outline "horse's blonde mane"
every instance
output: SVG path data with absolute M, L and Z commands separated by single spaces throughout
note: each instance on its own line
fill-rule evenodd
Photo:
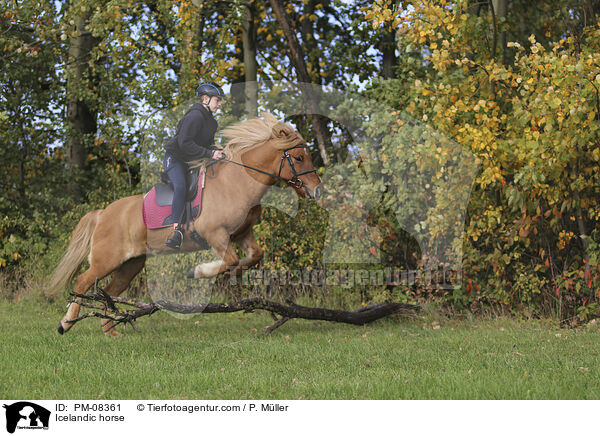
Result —
M 221 131 L 221 136 L 227 140 L 223 150 L 228 160 L 234 159 L 241 151 L 270 140 L 270 144 L 277 149 L 281 150 L 302 144 L 304 140 L 300 134 L 290 125 L 278 120 L 270 113 L 263 113 L 261 118 L 256 118 L 236 123 L 226 128 Z M 204 166 L 207 160 L 204 159 L 190 162 L 190 167 Z

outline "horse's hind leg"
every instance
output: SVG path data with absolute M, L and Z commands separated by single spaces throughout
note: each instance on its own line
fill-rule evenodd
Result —
M 142 214 L 142 196 L 134 196 L 119 200 L 109 205 L 99 216 L 89 243 L 89 252 L 88 259 L 90 268 L 77 277 L 76 293 L 83 294 L 94 284 L 96 279 L 101 279 L 125 265 L 127 261 L 145 254 L 146 250 L 146 230 L 143 223 Z M 71 328 L 73 323 L 68 321 L 78 318 L 81 302 L 77 300 L 70 304 L 68 311 L 59 324 L 58 331 L 62 334 Z M 122 279 L 118 279 L 115 285 L 117 290 Z
M 83 273 L 79 275 L 77 279 L 76 292 L 78 294 L 83 294 L 95 283 L 96 279 L 101 279 L 110 273 L 116 266 L 109 268 L 92 263 L 92 265 Z M 74 324 L 68 321 L 78 318 L 81 305 L 77 302 L 81 300 L 77 298 L 69 304 L 67 312 L 58 325 L 58 332 L 62 334 L 66 333 Z
M 140 256 L 127 261 L 116 270 L 114 271 L 109 285 L 105 288 L 105 292 L 109 295 L 114 297 L 120 295 L 125 290 L 126 290 L 133 279 L 141 270 L 145 264 L 146 256 Z M 113 328 L 113 320 L 102 318 L 102 328 L 105 335 L 110 336 L 120 336 L 120 333 Z

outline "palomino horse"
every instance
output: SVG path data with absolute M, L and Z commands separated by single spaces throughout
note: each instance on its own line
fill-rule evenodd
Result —
M 304 140 L 299 133 L 270 114 L 264 114 L 264 119 L 258 118 L 238 123 L 223 130 L 222 135 L 229 139 L 224 149 L 227 158 L 214 164 L 214 177 L 207 178 L 204 190 L 202 212 L 193 224 L 194 229 L 202 236 L 222 260 L 197 265 L 189 273 L 195 278 L 208 278 L 224 272 L 241 273 L 242 268 L 254 266 L 262 259 L 263 253 L 254 236 L 253 229 L 261 214 L 260 200 L 270 187 L 280 179 L 286 182 L 302 197 L 318 198 L 321 190 L 319 178 L 315 171 Z M 121 294 L 143 267 L 147 256 L 174 253 L 164 242 L 172 227 L 153 230 L 146 229 L 142 215 L 143 195 L 136 195 L 115 201 L 102 210 L 95 210 L 85 215 L 77 225 L 66 253 L 52 275 L 46 295 L 51 296 L 58 294 L 74 276 L 87 256 L 89 268 L 77 277 L 76 292 L 83 295 L 95 281 L 113 273 L 112 278 L 105 290 L 111 297 Z M 80 304 L 72 302 L 57 328 L 62 335 L 74 325 L 69 322 L 79 316 Z M 180 251 L 195 251 L 200 247 L 190 238 L 186 237 Z M 232 245 L 234 241 L 248 252 L 245 258 L 239 259 Z M 117 335 L 110 322 L 102 322 L 105 334 Z

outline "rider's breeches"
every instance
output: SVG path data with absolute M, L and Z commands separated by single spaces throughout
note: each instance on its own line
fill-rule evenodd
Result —
M 184 211 L 187 187 L 186 186 L 186 174 L 188 170 L 187 164 L 176 159 L 167 152 L 165 155 L 163 163 L 165 171 L 173 184 L 174 192 L 172 206 L 172 214 L 175 223 L 180 223 Z

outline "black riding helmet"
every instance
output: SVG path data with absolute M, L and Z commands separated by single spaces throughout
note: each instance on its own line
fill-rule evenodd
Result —
M 222 99 L 225 98 L 225 94 L 222 88 L 218 85 L 213 82 L 206 82 L 199 85 L 196 90 L 196 97 L 200 97 L 203 95 L 207 95 L 213 97 L 217 97 Z

